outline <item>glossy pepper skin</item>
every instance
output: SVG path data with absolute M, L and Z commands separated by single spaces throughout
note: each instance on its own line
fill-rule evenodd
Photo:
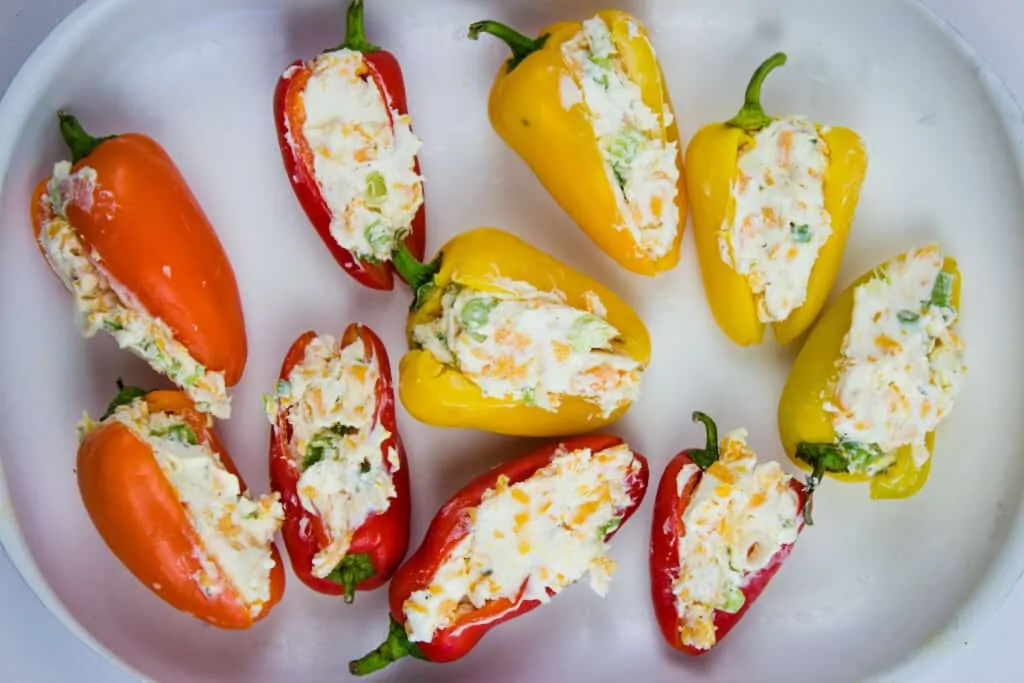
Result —
M 679 541 L 687 533 L 683 520 L 705 471 L 719 459 L 719 446 L 717 429 L 713 420 L 703 413 L 695 412 L 692 418 L 705 426 L 707 437 L 704 449 L 688 449 L 679 453 L 668 463 L 659 482 L 654 505 L 649 563 L 652 603 L 661 634 L 671 647 L 688 655 L 697 656 L 709 651 L 682 643 L 680 636 L 680 618 L 673 584 L 679 574 Z M 764 568 L 748 577 L 742 589 L 745 601 L 738 611 L 730 613 L 715 609 L 714 618 L 716 644 L 720 642 L 743 617 L 778 571 L 795 546 L 791 543 L 781 547 Z M 791 478 L 790 484 L 798 498 L 799 513 L 798 532 L 802 532 L 805 524 L 811 524 L 812 489 Z M 691 478 L 683 491 L 678 490 L 677 479 L 681 469 L 692 464 L 700 468 L 700 472 Z
M 607 311 L 606 320 L 620 331 L 622 338 L 618 349 L 646 366 L 650 359 L 650 336 L 642 320 L 625 302 L 607 288 L 509 233 L 496 228 L 477 228 L 458 235 L 445 244 L 430 265 L 399 258 L 395 264 L 413 286 L 415 300 L 407 321 L 410 349 L 400 361 L 399 396 L 406 410 L 419 421 L 435 426 L 474 428 L 501 434 L 525 436 L 555 436 L 576 434 L 598 429 L 613 422 L 623 415 L 629 406 L 623 406 L 605 418 L 599 408 L 578 397 L 565 396 L 557 410 L 552 412 L 514 400 L 485 396 L 476 384 L 457 370 L 443 364 L 430 352 L 415 346 L 411 332 L 417 325 L 431 321 L 441 314 L 441 300 L 446 286 L 454 283 L 483 290 L 501 289 L 494 282 L 503 278 L 525 282 L 542 291 L 559 291 L 565 295 L 570 306 L 586 309 L 586 292 L 598 294 Z
M 95 199 L 87 209 L 77 201 L 66 204 L 67 220 L 109 274 L 153 316 L 167 324 L 177 341 L 187 348 L 191 356 L 210 370 L 224 372 L 226 386 L 233 386 L 241 379 L 247 359 L 247 339 L 239 290 L 231 264 L 211 224 L 172 159 L 158 143 L 146 135 L 131 133 L 102 138 L 90 137 L 75 117 L 62 111 L 58 115 L 63 138 L 73 154 L 72 173 L 88 166 L 96 171 Z M 31 220 L 37 241 L 43 228 L 54 217 L 45 198 L 49 177 L 36 186 L 31 203 Z
M 396 493 L 387 510 L 369 518 L 354 531 L 349 552 L 336 569 L 326 579 L 312 575 L 312 559 L 330 540 L 320 516 L 305 509 L 301 502 L 297 487 L 301 472 L 298 466 L 301 459 L 291 446 L 291 428 L 286 413 L 279 413 L 271 432 L 270 459 L 270 480 L 272 490 L 280 493 L 285 515 L 282 533 L 294 572 L 302 582 L 315 591 L 330 595 L 343 595 L 346 602 L 352 603 L 355 591 L 371 591 L 383 585 L 391 576 L 408 550 L 411 501 L 409 473 L 405 449 L 397 429 L 390 363 L 383 342 L 369 327 L 354 323 L 345 330 L 341 343 L 345 347 L 360 339 L 369 351 L 367 359 L 379 368 L 374 422 L 392 434 L 382 445 L 385 463 L 390 464 L 387 454 L 393 447 L 398 454 L 399 469 L 392 473 Z M 318 335 L 310 331 L 301 335 L 289 349 L 281 368 L 280 379 L 287 380 L 293 368 L 304 360 L 307 345 Z
M 470 26 L 469 36 L 475 39 L 481 33 L 490 33 L 508 43 L 513 56 L 500 67 L 490 93 L 488 111 L 492 126 L 501 139 L 526 162 L 545 188 L 596 245 L 627 270 L 649 277 L 676 267 L 688 209 L 681 146 L 674 114 L 667 126 L 662 112 L 673 109 L 661 69 L 646 30 L 638 19 L 620 10 L 603 10 L 596 15 L 607 24 L 629 77 L 640 86 L 643 101 L 662 121 L 663 140 L 679 145 L 676 160 L 679 176 L 676 206 L 679 216 L 678 233 L 671 249 L 657 260 L 640 250 L 628 230 L 616 227 L 626 224 L 617 197 L 617 192 L 603 158 L 584 103 L 567 107 L 562 104 L 562 79 L 574 79 L 561 53 L 562 45 L 582 31 L 582 22 L 560 22 L 544 28 L 537 39 L 531 39 L 496 21 L 481 21 Z
M 734 212 L 732 184 L 737 174 L 739 154 L 752 144 L 754 135 L 775 119 L 765 114 L 760 102 L 761 87 L 768 74 L 786 61 L 785 53 L 777 53 L 764 62 L 756 71 L 747 88 L 744 107 L 729 122 L 706 125 L 691 140 L 686 151 L 687 185 L 693 213 L 694 234 L 706 297 L 717 324 L 735 344 L 746 346 L 762 343 L 766 325 L 758 319 L 757 303 L 746 276 L 735 271 L 720 255 L 718 233 L 727 221 L 731 223 Z M 829 164 L 823 183 L 825 208 L 831 216 L 832 234 L 819 252 L 808 282 L 806 301 L 783 321 L 771 324 L 776 342 L 787 345 L 805 332 L 818 316 L 835 282 L 867 168 L 867 155 L 862 139 L 851 129 L 816 125 L 829 150 Z
M 510 486 L 528 479 L 549 464 L 560 450 L 573 451 L 588 448 L 595 452 L 623 444 L 622 438 L 608 435 L 586 435 L 551 443 L 501 465 L 478 477 L 451 497 L 432 520 L 422 544 L 398 570 L 389 588 L 390 624 L 388 639 L 372 653 L 350 663 L 349 670 L 354 675 L 365 675 L 376 671 L 403 657 L 409 656 L 436 663 L 452 662 L 464 656 L 491 630 L 500 624 L 530 611 L 543 604 L 536 600 L 494 600 L 482 607 L 462 614 L 455 623 L 437 632 L 430 642 L 410 642 L 406 635 L 403 605 L 414 592 L 427 588 L 450 553 L 467 534 L 472 524 L 471 513 L 481 502 L 483 495 L 495 486 L 500 476 L 507 477 Z M 605 538 L 610 540 L 639 507 L 645 495 L 649 477 L 647 461 L 641 454 L 634 452 L 634 460 L 639 463 L 638 471 L 631 475 L 627 485 L 631 504 L 621 512 L 621 521 Z
M 830 414 L 824 410 L 824 400 L 831 395 L 839 377 L 843 343 L 850 326 L 853 312 L 855 289 L 886 269 L 887 262 L 864 274 L 842 292 L 817 323 L 794 362 L 780 398 L 778 413 L 780 436 L 786 453 L 796 465 L 813 472 L 808 482 L 816 485 L 825 474 L 842 481 L 855 482 L 869 481 L 870 496 L 874 499 L 897 499 L 910 497 L 923 487 L 930 472 L 931 457 L 920 468 L 914 464 L 911 446 L 900 447 L 894 464 L 873 476 L 848 473 L 846 459 L 835 445 L 838 440 Z M 960 308 L 961 274 L 954 259 L 947 257 L 942 269 L 953 276 L 951 299 L 954 308 Z M 934 431 L 926 435 L 926 445 L 930 453 L 934 445 Z
M 270 573 L 270 599 L 255 616 L 234 587 L 228 583 L 215 595 L 207 596 L 194 577 L 203 571 L 197 553 L 201 543 L 173 487 L 161 470 L 151 447 L 138 438 L 123 423 L 112 421 L 99 426 L 82 439 L 77 456 L 77 479 L 82 501 L 97 531 L 114 554 L 141 583 L 170 605 L 203 621 L 224 629 L 246 629 L 265 617 L 280 600 L 285 589 L 285 576 L 280 555 L 275 544 L 271 544 L 271 554 L 275 564 Z M 118 405 L 130 403 L 141 395 L 151 413 L 164 412 L 178 416 L 189 426 L 200 442 L 205 442 L 216 452 L 225 468 L 239 479 L 241 491 L 248 489 L 211 425 L 210 418 L 197 410 L 186 394 L 176 391 L 155 391 L 147 393 L 130 387 L 123 388 L 108 410 L 109 415 Z
M 305 89 L 312 74 L 313 62 L 299 59 L 288 66 L 279 78 L 274 97 L 274 113 L 279 145 L 287 174 L 300 204 L 325 245 L 339 265 L 354 279 L 369 288 L 380 290 L 393 290 L 394 272 L 391 264 L 361 259 L 336 241 L 330 230 L 332 213 L 321 192 L 314 169 L 312 151 L 301 132 L 306 119 L 304 96 Z M 394 55 L 368 42 L 365 36 L 362 0 L 353 0 L 348 9 L 346 39 L 344 43 L 325 52 L 347 49 L 363 53 L 366 66 L 389 108 L 404 116 L 408 113 L 407 100 L 402 70 Z M 422 259 L 425 247 L 426 205 L 421 205 L 404 240 L 404 245 L 415 258 Z M 414 170 L 420 175 L 418 159 Z

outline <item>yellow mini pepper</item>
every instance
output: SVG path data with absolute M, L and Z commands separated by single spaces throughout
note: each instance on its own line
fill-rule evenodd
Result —
M 747 86 L 744 105 L 738 114 L 728 122 L 711 124 L 699 130 L 686 149 L 687 187 L 693 211 L 694 233 L 706 296 L 715 319 L 722 330 L 735 344 L 745 346 L 762 343 L 765 325 L 758 317 L 757 301 L 747 278 L 722 259 L 718 234 L 732 224 L 735 208 L 733 185 L 737 177 L 739 156 L 754 143 L 754 135 L 777 119 L 766 115 L 760 101 L 762 84 L 769 73 L 786 62 L 785 53 L 776 53 L 759 66 Z M 805 302 L 783 321 L 772 323 L 775 340 L 781 344 L 790 343 L 809 328 L 823 307 L 835 281 L 867 168 L 867 154 L 861 138 L 850 129 L 816 126 L 828 149 L 829 161 L 823 184 L 825 210 L 830 214 L 832 234 L 819 252 L 808 282 Z
M 870 481 L 870 496 L 874 499 L 893 499 L 910 497 L 921 489 L 929 476 L 931 457 L 919 467 L 913 461 L 911 445 L 902 446 L 896 453 L 895 462 L 888 468 L 874 475 L 850 473 L 849 461 L 833 427 L 832 415 L 825 410 L 824 402 L 830 400 L 840 376 L 843 344 L 853 316 L 856 288 L 872 279 L 884 276 L 888 266 L 887 262 L 863 275 L 842 292 L 812 330 L 792 367 L 780 399 L 778 414 L 780 436 L 786 453 L 796 465 L 813 472 L 807 483 L 814 488 L 825 473 L 839 480 L 851 482 Z M 953 258 L 945 257 L 943 271 L 951 276 L 949 300 L 953 308 L 960 310 L 961 274 Z M 930 454 L 934 445 L 934 432 L 928 432 L 925 443 Z M 896 259 L 906 259 L 905 252 Z
M 607 312 L 601 316 L 621 333 L 613 343 L 613 351 L 626 355 L 646 367 L 650 358 L 650 337 L 645 325 L 634 310 L 609 289 L 509 233 L 496 228 L 476 228 L 450 239 L 430 264 L 418 263 L 405 249 L 395 253 L 395 267 L 414 290 L 415 299 L 409 315 L 407 329 L 410 347 L 399 363 L 399 397 L 411 416 L 432 426 L 474 428 L 502 434 L 524 436 L 554 436 L 579 434 L 606 426 L 621 417 L 629 407 L 627 403 L 605 417 L 597 406 L 577 396 L 563 396 L 556 410 L 551 411 L 516 400 L 483 395 L 480 387 L 453 366 L 443 364 L 432 352 L 418 347 L 413 336 L 414 327 L 438 319 L 442 314 L 442 298 L 447 287 L 454 284 L 483 291 L 508 291 L 500 282 L 519 281 L 541 291 L 560 293 L 570 307 L 586 310 L 596 294 Z
M 475 39 L 481 33 L 491 33 L 507 43 L 513 54 L 502 66 L 491 88 L 488 111 L 492 126 L 505 143 L 525 160 L 547 191 L 599 248 L 629 271 L 650 277 L 677 265 L 686 218 L 686 193 L 679 133 L 662 72 L 646 30 L 636 18 L 618 10 L 605 10 L 594 15 L 608 26 L 614 46 L 628 78 L 639 87 L 642 100 L 660 121 L 659 140 L 663 145 L 676 147 L 675 166 L 678 173 L 673 207 L 667 209 L 657 197 L 653 211 L 673 211 L 678 221 L 674 239 L 664 255 L 653 256 L 638 243 L 623 212 L 623 191 L 612 166 L 606 160 L 594 130 L 591 112 L 579 93 L 580 83 L 563 54 L 563 45 L 577 37 L 583 28 L 582 22 L 560 22 L 545 28 L 537 39 L 531 39 L 502 24 L 490 20 L 473 23 L 468 34 Z M 628 141 L 612 145 L 609 153 L 636 148 Z

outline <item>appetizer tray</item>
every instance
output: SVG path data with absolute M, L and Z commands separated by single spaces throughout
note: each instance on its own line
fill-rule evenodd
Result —
M 378 681 L 787 681 L 928 680 L 947 654 L 1004 601 L 1024 569 L 1023 383 L 1024 195 L 1021 185 L 1022 113 L 1004 87 L 951 28 L 915 2 L 784 0 L 365 1 L 365 36 L 400 63 L 425 194 L 425 263 L 442 248 L 456 271 L 488 270 L 561 297 L 618 327 L 614 347 L 645 365 L 637 400 L 608 419 L 542 417 L 543 407 L 471 424 L 436 383 L 402 388 L 412 292 L 399 277 L 390 291 L 362 286 L 312 228 L 317 209 L 286 167 L 295 121 L 275 110 L 275 90 L 291 65 L 346 41 L 346 6 L 329 0 L 88 0 L 39 45 L 0 103 L 0 345 L 0 543 L 46 606 L 95 650 L 146 681 L 350 680 L 349 666 L 389 636 L 388 586 L 356 592 L 354 602 L 313 590 L 297 576 L 286 540 L 276 537 L 284 595 L 256 622 L 219 628 L 171 607 L 126 568 L 97 531 L 102 509 L 114 537 L 133 524 L 135 568 L 166 525 L 146 494 L 119 508 L 134 480 L 83 481 L 124 461 L 97 435 L 90 470 L 75 469 L 83 410 L 98 421 L 121 382 L 150 389 L 173 387 L 104 332 L 83 339 L 72 299 L 40 253 L 29 214 L 53 203 L 32 193 L 69 154 L 58 130 L 56 111 L 65 109 L 95 136 L 140 132 L 164 148 L 211 224 L 237 281 L 248 346 L 243 375 L 230 387 L 231 417 L 211 423 L 254 498 L 271 492 L 267 394 L 287 400 L 278 375 L 293 341 L 308 329 L 339 339 L 352 322 L 375 332 L 395 386 L 395 421 L 379 421 L 404 444 L 397 495 L 412 508 L 364 552 L 387 554 L 396 534 L 408 533 L 408 560 L 422 543 L 439 508 L 478 476 L 585 431 L 616 436 L 639 455 L 601 534 L 616 568 L 603 598 L 580 579 L 537 609 L 495 626 L 472 647 L 454 633 L 448 646 L 424 645 L 416 654 L 450 663 L 404 658 L 366 677 Z M 936 243 L 959 267 L 951 291 L 937 285 L 920 313 L 900 310 L 902 322 L 954 306 L 967 372 L 952 409 L 937 427 L 928 480 L 910 497 L 872 497 L 869 484 L 824 477 L 814 494 L 813 526 L 802 508 L 808 474 L 787 457 L 780 435 L 780 396 L 808 334 L 788 343 L 735 344 L 721 323 L 740 311 L 704 280 L 694 234 L 723 219 L 707 207 L 714 167 L 734 160 L 686 154 L 698 130 L 736 115 L 754 69 L 782 51 L 760 94 L 765 112 L 817 121 L 834 165 L 863 150 L 867 176 L 848 170 L 846 197 L 856 208 L 834 282 L 823 285 L 831 303 L 859 276 L 907 251 Z M 489 18 L 535 38 L 556 21 L 582 21 L 611 8 L 627 13 L 619 39 L 636 42 L 646 29 L 671 100 L 688 193 L 679 263 L 653 276 L 633 273 L 607 254 L 619 248 L 599 209 L 610 195 L 587 158 L 565 152 L 570 129 L 533 144 L 581 95 L 548 87 L 553 68 L 529 57 L 516 65 L 518 82 L 488 104 L 496 75 L 508 69 L 509 47 L 485 30 L 473 41 L 469 25 Z M 699 658 L 671 648 L 675 614 L 651 589 L 663 505 L 659 482 L 676 453 L 704 446 L 705 432 L 694 411 L 712 416 L 722 437 L 742 427 L 760 462 L 777 462 L 795 487 L 790 517 L 800 534 L 759 598 L 748 591 L 741 621 Z M 175 180 L 159 163 L 128 181 L 136 203 L 114 195 L 110 211 L 132 212 L 136 264 L 166 255 L 187 278 L 205 272 L 226 277 L 211 242 L 199 236 L 194 260 L 172 234 L 196 215 L 166 211 Z M 231 336 L 230 282 L 201 320 L 207 334 Z M 367 202 L 393 191 L 367 179 Z M 595 453 L 617 441 L 583 436 Z M 782 431 L 810 432 L 783 413 Z M 808 226 L 792 225 L 795 242 L 810 240 Z M 543 404 L 532 389 L 512 401 Z M 842 211 L 826 197 L 836 232 Z M 391 89 L 392 124 L 403 107 Z M 396 87 L 385 63 L 382 88 Z M 832 134 L 849 131 L 844 148 Z M 527 41 L 526 52 L 550 49 Z

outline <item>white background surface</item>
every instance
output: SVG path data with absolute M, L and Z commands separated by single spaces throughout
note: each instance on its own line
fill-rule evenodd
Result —
M 29 683 L 73 680 L 88 683 L 99 681 L 118 683 L 129 680 L 78 642 L 44 609 L 27 588 L 5 557 L 0 554 L 0 682 Z M 1020 98 L 1024 99 L 1024 49 L 1016 40 L 1016 28 L 1024 17 L 1024 4 L 1018 0 L 926 0 L 928 4 L 952 21 L 1004 77 Z M 1024 591 L 1019 590 L 1005 609 L 954 655 L 939 682 L 1015 681 L 1017 634 L 1024 628 Z M 29 52 L 70 8 L 77 4 L 77 0 L 0 0 L 0 83 L 5 87 Z

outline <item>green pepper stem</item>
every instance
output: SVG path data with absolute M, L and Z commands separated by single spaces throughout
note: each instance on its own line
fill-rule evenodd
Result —
M 117 136 L 109 136 L 101 138 L 96 138 L 87 132 L 76 117 L 60 109 L 57 114 L 62 138 L 72 154 L 72 162 L 76 163 L 85 158 L 104 142 L 112 139 Z
M 813 525 L 813 494 L 820 485 L 826 472 L 847 472 L 849 467 L 849 462 L 840 445 L 829 443 L 811 443 L 803 442 L 798 444 L 795 453 L 795 457 L 811 466 L 812 470 L 805 483 L 805 490 L 806 494 L 803 512 L 805 523 L 809 526 Z
M 392 263 L 397 273 L 412 289 L 414 297 L 412 308 L 416 310 L 421 306 L 426 294 L 433 284 L 434 278 L 441 266 L 442 254 L 439 254 L 431 263 L 424 263 L 415 258 L 404 243 L 400 243 L 397 249 L 392 252 Z
M 744 129 L 748 132 L 755 132 L 771 123 L 771 118 L 765 112 L 761 103 L 761 93 L 763 84 L 768 74 L 778 67 L 784 65 L 787 60 L 787 55 L 783 52 L 777 52 L 763 62 L 754 73 L 746 88 L 744 105 L 736 116 L 726 122 L 727 126 Z
M 499 22 L 491 20 L 483 20 L 471 24 L 468 31 L 468 37 L 476 41 L 481 33 L 488 33 L 504 41 L 512 51 L 512 57 L 506 62 L 508 72 L 512 71 L 529 55 L 543 48 L 550 35 L 545 34 L 535 39 L 531 39 L 508 26 Z
M 354 601 L 355 591 L 358 584 L 372 577 L 377 573 L 369 554 L 365 553 L 347 554 L 336 568 L 328 575 L 328 579 L 342 586 L 343 590 L 343 598 L 346 603 L 351 605 Z
M 353 0 L 349 5 L 347 10 L 346 31 L 345 41 L 334 50 L 347 49 L 363 53 L 370 53 L 380 51 L 380 47 L 373 44 L 368 41 L 365 34 L 365 18 L 363 0 Z
M 704 425 L 706 433 L 706 444 L 704 449 L 694 449 L 689 452 L 690 458 L 701 470 L 705 470 L 719 459 L 719 448 L 716 423 L 707 415 L 698 411 L 693 411 L 692 416 L 693 422 L 699 422 Z
M 404 627 L 392 617 L 390 621 L 389 632 L 387 639 L 373 651 L 356 660 L 350 661 L 349 666 L 349 673 L 355 676 L 361 676 L 376 672 L 386 667 L 392 663 L 407 656 L 411 656 L 419 659 L 423 658 L 417 646 L 408 639 Z
M 121 406 L 130 404 L 139 397 L 145 396 L 148 392 L 138 387 L 130 386 L 126 386 L 120 377 L 116 382 L 118 392 L 108 405 L 106 411 L 99 420 L 102 421 L 113 415 L 117 408 Z

